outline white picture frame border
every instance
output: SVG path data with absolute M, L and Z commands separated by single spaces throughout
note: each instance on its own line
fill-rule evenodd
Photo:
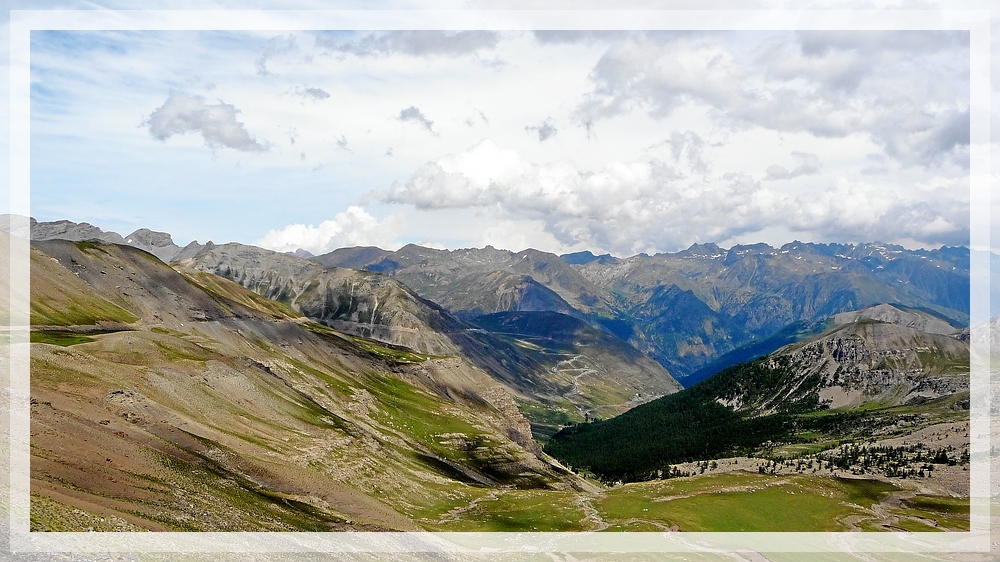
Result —
M 794 532 L 748 533 L 701 532 L 685 533 L 82 533 L 29 532 L 30 456 L 29 254 L 27 240 L 12 236 L 10 246 L 11 317 L 9 354 L 10 384 L 9 530 L 11 552 L 136 553 L 287 552 L 383 552 L 493 553 L 602 552 L 862 552 L 869 553 L 990 552 L 990 409 L 989 254 L 970 263 L 972 326 L 970 431 L 971 445 L 971 531 L 943 533 L 800 533 Z M 558 29 L 656 30 L 663 29 L 723 30 L 965 30 L 970 32 L 970 231 L 973 250 L 990 250 L 990 16 L 989 10 L 530 10 L 11 10 L 10 21 L 10 214 L 30 217 L 30 36 L 35 30 L 266 30 L 270 31 L 347 30 L 507 30 Z

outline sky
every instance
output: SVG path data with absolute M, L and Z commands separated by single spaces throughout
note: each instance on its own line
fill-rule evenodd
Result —
M 922 31 L 880 32 L 478 31 L 312 32 L 152 32 L 34 31 L 31 37 L 31 214 L 38 220 L 70 219 L 126 234 L 141 227 L 170 232 L 177 243 L 239 241 L 285 252 L 301 248 L 318 255 L 345 246 L 373 245 L 392 250 L 410 242 L 440 248 L 495 246 L 515 251 L 530 247 L 560 253 L 584 250 L 619 255 L 678 251 L 693 244 L 879 241 L 926 248 L 969 243 L 969 33 Z

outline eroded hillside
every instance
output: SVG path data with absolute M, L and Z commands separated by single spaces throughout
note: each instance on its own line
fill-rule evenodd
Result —
M 482 486 L 562 490 L 586 484 L 544 459 L 509 393 L 486 374 L 456 357 L 435 357 L 336 332 L 226 280 L 197 271 L 171 268 L 150 254 L 125 246 L 88 242 L 48 241 L 32 247 L 32 493 L 39 499 L 32 517 L 37 528 L 57 528 L 64 513 L 74 507 L 154 530 L 237 530 L 418 529 L 421 512 Z M 58 316 L 52 310 L 71 310 L 74 314 Z

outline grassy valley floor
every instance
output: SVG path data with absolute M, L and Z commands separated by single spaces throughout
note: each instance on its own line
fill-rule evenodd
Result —
M 417 520 L 418 525 L 431 531 L 619 531 L 642 532 L 684 531 L 739 532 L 797 531 L 803 532 L 874 531 L 961 531 L 969 529 L 969 498 L 920 494 L 914 487 L 877 480 L 800 475 L 754 474 L 740 471 L 625 484 L 594 494 L 537 490 L 480 490 L 453 504 L 437 506 Z
M 965 531 L 969 530 L 969 498 L 925 494 L 912 482 L 791 474 L 758 474 L 736 471 L 627 484 L 590 493 L 567 490 L 517 490 L 492 488 L 454 483 L 445 486 L 445 501 L 416 508 L 409 514 L 418 528 L 430 531 L 565 532 L 604 531 L 657 532 L 672 531 L 757 532 L 780 531 L 817 532 L 861 531 L 909 531 L 914 532 Z M 143 529 L 142 521 L 126 522 L 99 510 L 89 511 L 63 504 L 42 489 L 32 495 L 32 530 L 57 530 L 134 531 Z M 167 530 L 170 526 L 146 525 L 152 530 Z

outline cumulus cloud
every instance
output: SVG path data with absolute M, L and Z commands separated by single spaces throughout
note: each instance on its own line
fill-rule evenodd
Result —
M 788 215 L 782 221 L 789 229 L 832 240 L 877 241 L 910 240 L 925 244 L 967 245 L 969 241 L 969 203 L 967 198 L 946 195 L 958 191 L 968 192 L 968 184 L 962 181 L 952 186 L 955 190 L 942 190 L 938 197 L 921 199 L 907 198 L 904 191 L 880 189 L 878 184 L 844 184 L 816 193 L 796 198 L 794 207 L 787 208 Z
M 486 140 L 467 151 L 431 162 L 421 168 L 404 184 L 394 185 L 383 198 L 384 202 L 408 203 L 424 209 L 455 207 L 494 207 L 514 218 L 539 220 L 558 241 L 567 246 L 583 243 L 594 248 L 626 255 L 690 242 L 699 235 L 720 241 L 740 232 L 763 228 L 772 213 L 769 208 L 779 196 L 764 191 L 749 176 L 732 176 L 712 185 L 682 183 L 676 169 L 658 160 L 611 164 L 597 171 L 580 170 L 568 162 L 537 165 L 526 162 L 515 153 Z
M 766 173 L 765 180 L 779 180 L 792 179 L 800 176 L 817 174 L 821 167 L 818 156 L 815 154 L 794 151 L 790 154 L 799 161 L 799 165 L 789 170 L 790 169 L 777 165 L 772 165 L 767 168 Z
M 821 137 L 842 137 L 858 133 L 866 134 L 895 159 L 907 166 L 924 166 L 948 163 L 968 167 L 969 44 L 967 34 L 929 31 L 859 32 L 802 32 L 776 35 L 748 49 L 735 34 L 641 34 L 611 45 L 595 65 L 590 77 L 593 86 L 575 110 L 574 120 L 587 128 L 602 120 L 640 110 L 656 118 L 668 116 L 683 106 L 695 105 L 710 108 L 719 123 L 734 129 L 758 126 L 777 131 L 809 133 Z M 910 47 L 920 45 L 916 56 Z
M 598 61 L 591 74 L 593 88 L 575 112 L 580 123 L 593 122 L 627 113 L 639 107 L 658 117 L 667 116 L 683 103 L 693 101 L 723 108 L 741 105 L 749 101 L 749 96 L 737 87 L 745 78 L 746 70 L 739 59 L 721 43 L 706 41 L 657 41 L 642 37 L 613 44 Z
M 543 142 L 548 139 L 556 135 L 558 131 L 554 125 L 551 117 L 536 125 L 525 126 L 525 131 L 537 133 L 539 142 Z
M 421 110 L 414 106 L 409 106 L 411 107 L 401 110 L 398 117 L 400 121 L 407 122 L 413 122 L 420 125 L 430 132 L 436 134 L 433 128 L 433 122 L 426 117 L 421 111 Z
M 547 232 L 565 246 L 582 246 L 627 256 L 638 252 L 673 251 L 695 242 L 720 241 L 778 226 L 832 240 L 893 240 L 904 236 L 931 244 L 968 239 L 968 202 L 943 193 L 930 193 L 929 198 L 902 197 L 895 192 L 872 185 L 847 184 L 807 193 L 785 191 L 766 186 L 744 173 L 728 173 L 712 177 L 693 175 L 658 159 L 611 163 L 598 170 L 583 170 L 566 161 L 536 165 L 487 139 L 463 152 L 446 156 L 425 164 L 404 183 L 397 183 L 380 195 L 383 202 L 412 205 L 420 209 L 463 208 L 497 209 L 508 220 L 538 220 Z
M 499 41 L 499 34 L 494 31 L 447 31 L 414 30 L 408 31 L 374 32 L 342 42 L 342 34 L 329 34 L 320 36 L 317 42 L 333 51 L 352 54 L 361 57 L 385 57 L 398 54 L 417 56 L 461 56 L 494 49 Z
M 171 93 L 165 103 L 154 111 L 144 123 L 154 138 L 164 141 L 174 135 L 195 132 L 201 134 L 207 145 L 213 148 L 224 147 L 250 152 L 260 152 L 268 149 L 249 134 L 242 122 L 238 120 L 239 110 L 234 106 L 220 101 L 215 104 L 209 104 L 202 96 L 192 96 L 178 91 Z
M 271 230 L 255 244 L 261 247 L 282 252 L 292 252 L 300 248 L 317 255 L 329 252 L 342 247 L 363 246 L 376 246 L 386 249 L 398 249 L 402 244 L 395 239 L 403 229 L 402 219 L 396 216 L 392 216 L 380 221 L 360 207 L 351 205 L 346 211 L 339 213 L 331 220 L 324 221 L 317 226 L 301 224 L 291 224 L 280 230 Z

